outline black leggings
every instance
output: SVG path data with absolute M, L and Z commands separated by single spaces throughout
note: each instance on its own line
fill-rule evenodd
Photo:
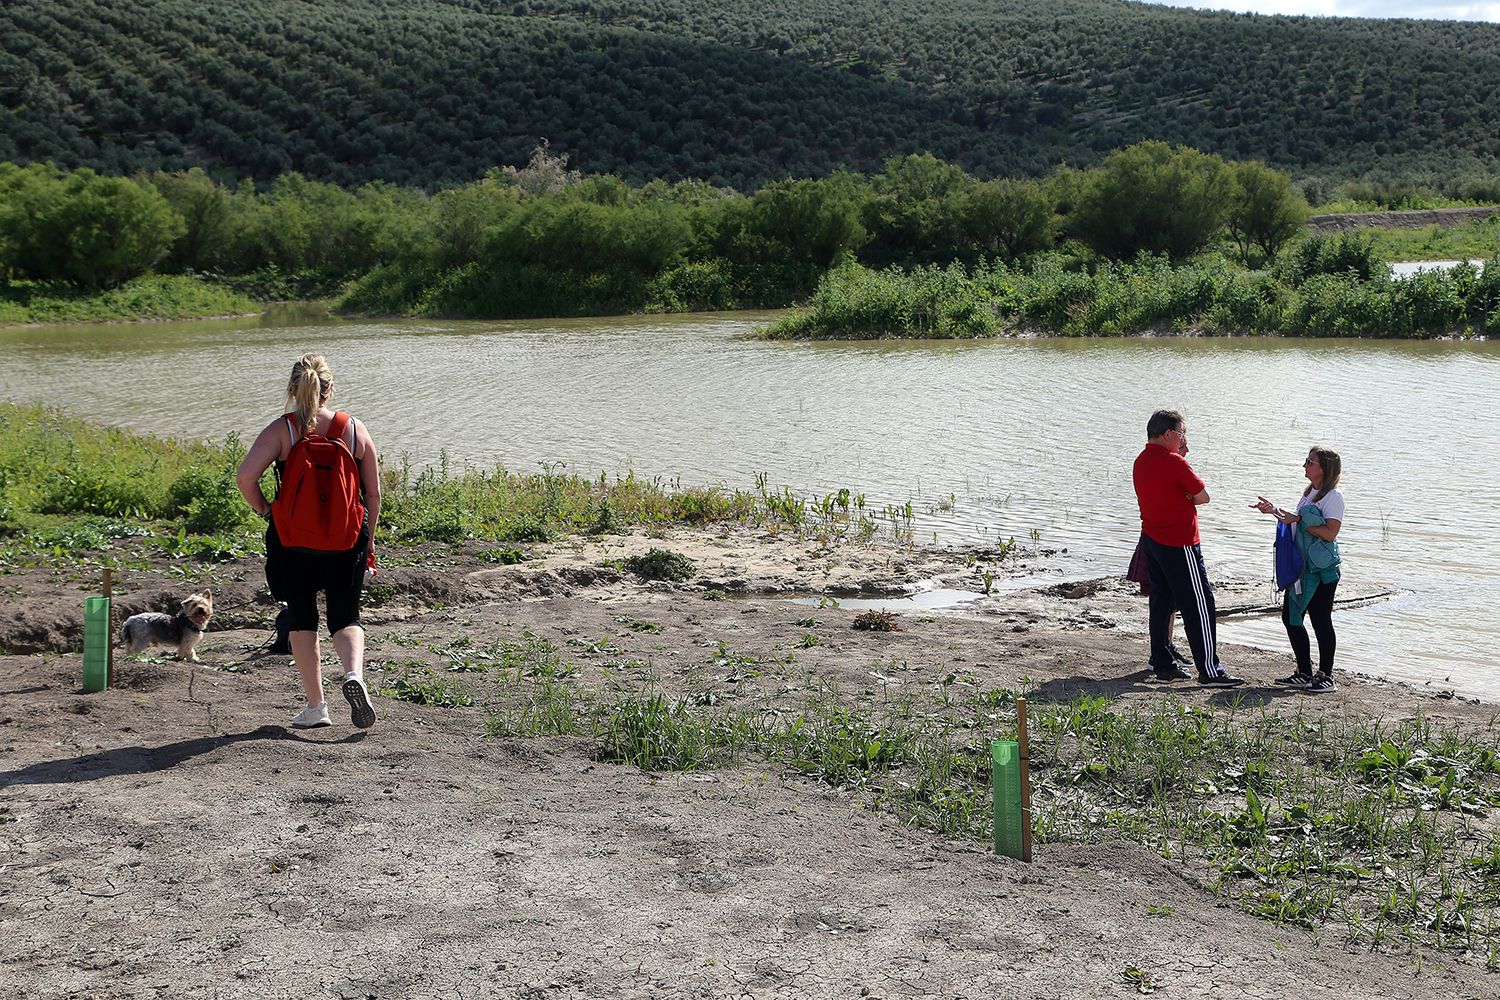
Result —
M 320 625 L 316 598 L 319 591 L 326 593 L 327 625 L 330 635 L 352 625 L 360 625 L 360 605 L 370 541 L 367 521 L 362 526 L 354 546 L 347 551 L 315 552 L 287 549 L 280 544 L 274 525 L 268 525 L 266 536 L 266 573 L 269 587 L 274 598 L 287 604 L 290 609 L 288 631 L 316 631 Z
M 1319 652 L 1319 669 L 1322 674 L 1331 676 L 1336 648 L 1336 637 L 1331 619 L 1331 615 L 1337 585 L 1336 581 L 1332 583 L 1319 584 L 1308 605 L 1305 617 L 1310 620 L 1317 637 Z M 1290 622 L 1289 609 L 1291 592 L 1289 588 L 1283 603 L 1282 620 L 1296 658 L 1298 672 L 1308 674 L 1312 673 L 1310 642 L 1307 629 L 1304 625 L 1293 626 Z

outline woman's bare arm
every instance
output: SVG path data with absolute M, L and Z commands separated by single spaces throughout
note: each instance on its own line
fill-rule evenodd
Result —
M 270 505 L 259 485 L 261 476 L 280 455 L 282 422 L 278 420 L 271 423 L 260 433 L 238 469 L 237 484 L 245 500 L 257 514 L 264 515 L 269 513 Z
M 378 451 L 363 422 L 357 424 L 357 433 L 363 446 L 363 455 L 359 463 L 365 503 L 368 515 L 370 538 L 373 543 L 381 509 L 381 493 Z

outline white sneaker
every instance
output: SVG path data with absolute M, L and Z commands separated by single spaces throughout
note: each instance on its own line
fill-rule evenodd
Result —
M 294 728 L 316 728 L 332 725 L 326 701 L 315 705 L 308 705 L 292 719 L 291 724 Z

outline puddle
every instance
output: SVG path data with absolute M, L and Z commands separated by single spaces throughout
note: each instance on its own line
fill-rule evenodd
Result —
M 898 611 L 924 610 L 928 611 L 948 609 L 983 598 L 984 593 L 957 589 L 939 588 L 906 595 L 894 595 L 885 597 L 863 598 L 804 597 L 792 599 L 791 603 L 816 607 L 823 601 L 836 601 L 838 606 L 845 609 L 862 610 L 869 609 Z

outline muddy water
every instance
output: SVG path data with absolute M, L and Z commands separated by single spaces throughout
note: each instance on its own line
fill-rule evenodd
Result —
M 855 487 L 876 503 L 914 501 L 918 538 L 965 543 L 1015 538 L 1021 545 L 1068 549 L 1057 571 L 1072 578 L 1123 570 L 1139 529 L 1128 472 L 1151 408 L 1174 405 L 1188 417 L 1193 461 L 1215 500 L 1201 512 L 1205 555 L 1215 576 L 1269 577 L 1271 523 L 1245 506 L 1260 492 L 1285 505 L 1300 492 L 1302 460 L 1313 441 L 1342 451 L 1349 511 L 1342 537 L 1346 573 L 1371 589 L 1397 588 L 1400 597 L 1341 615 L 1341 665 L 1500 699 L 1500 533 L 1490 521 L 1500 502 L 1500 344 L 1192 339 L 1009 340 L 974 343 L 769 344 L 745 337 L 766 315 L 720 315 L 518 322 L 233 322 L 0 331 L 0 397 L 58 403 L 76 415 L 157 434 L 215 438 L 253 434 L 276 408 L 291 358 L 309 348 L 328 354 L 339 381 L 339 404 L 366 418 L 387 455 L 530 470 L 554 461 L 584 475 L 623 471 L 751 489 L 756 472 L 803 492 Z M 1225 622 L 1225 638 L 1279 647 L 1285 642 L 1276 621 Z

